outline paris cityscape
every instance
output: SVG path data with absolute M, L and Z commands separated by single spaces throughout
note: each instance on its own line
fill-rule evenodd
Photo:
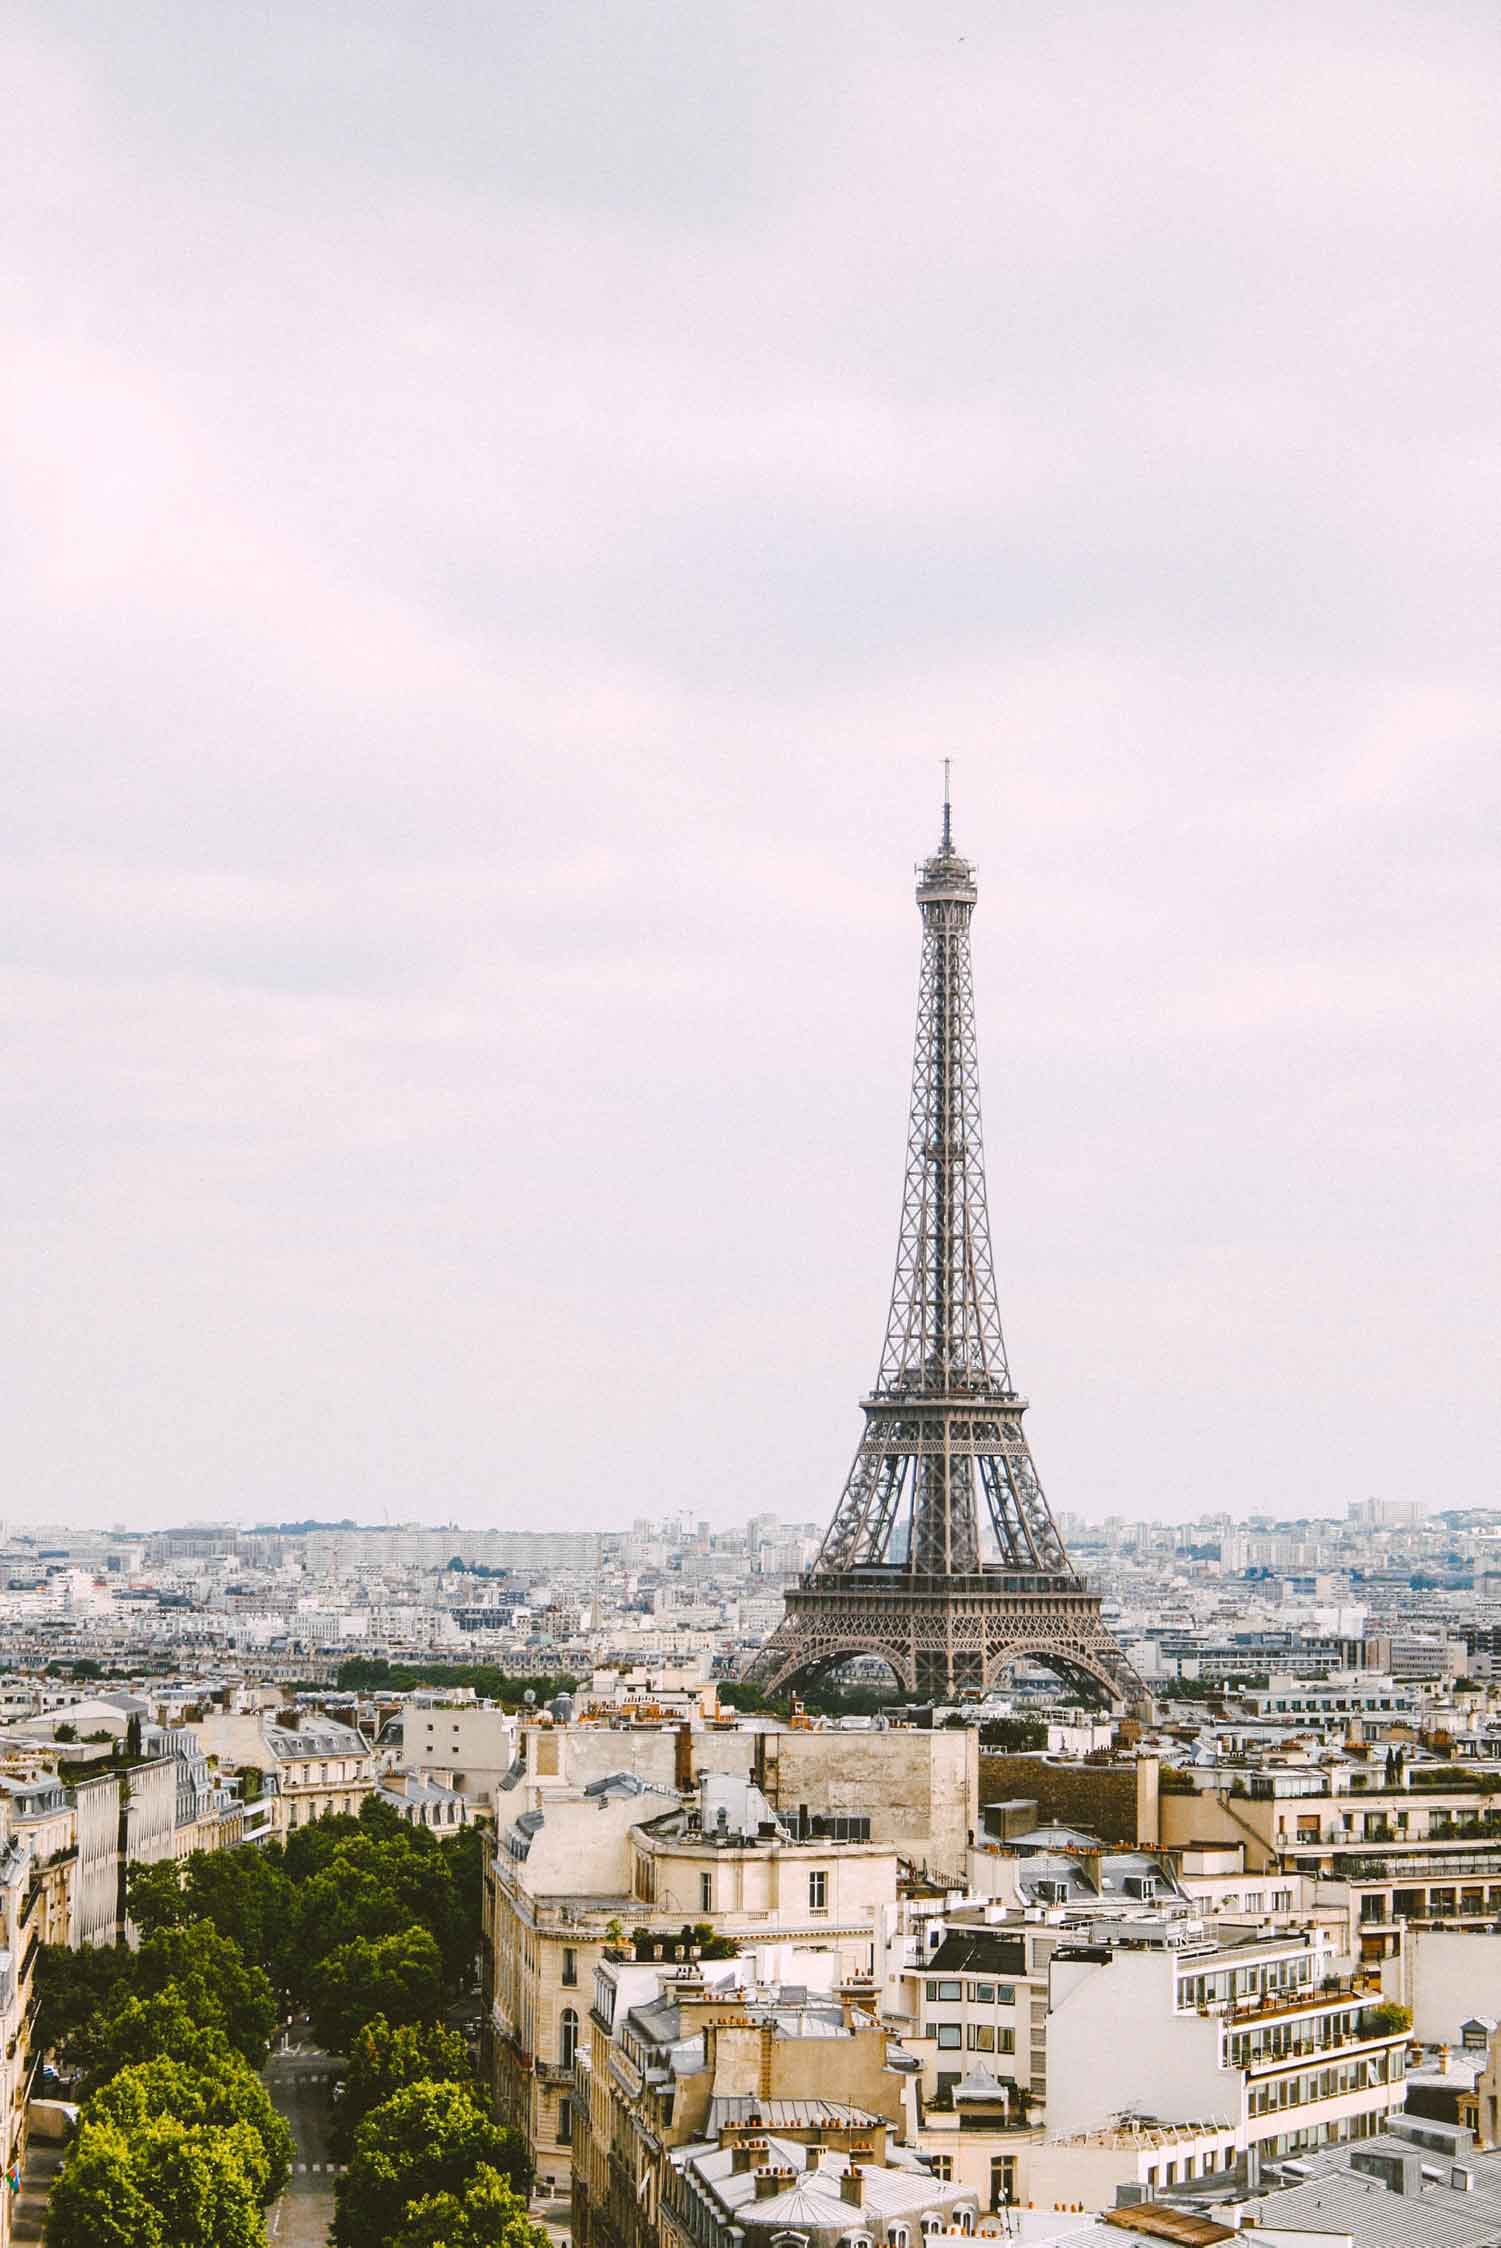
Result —
M 467 2243 L 520 2237 L 530 2223 L 586 2244 L 856 2238 L 983 2234 L 1067 2244 L 1125 2228 L 1156 2239 L 1228 2240 L 1245 2224 L 1289 2242 L 1407 2195 L 1488 2228 L 1485 2155 L 1501 2136 L 1501 2024 L 1482 2010 L 1501 1952 L 1501 1509 L 1355 1499 L 1342 1519 L 1144 1522 L 1053 1516 L 1031 1455 L 1003 1340 L 988 1217 L 970 928 L 978 881 L 955 843 L 947 777 L 940 840 L 918 869 L 922 958 L 896 1278 L 862 1439 L 829 1525 L 763 1513 L 722 1532 L 683 1513 L 607 1531 L 297 1523 L 6 1537 L 4 1768 L 12 2148 L 28 2144 L 34 2203 L 76 2127 L 45 2237 L 79 2240 L 133 2190 L 141 2224 L 161 2182 L 141 2176 L 142 2146 L 227 2226 L 274 2201 L 273 2237 Z M 13 2154 L 15 2238 L 36 2222 Z
M 0 975 L 5 1470 L 0 1515 L 0 2248 L 1119 2248 L 1122 2241 L 1299 2248 L 1501 2248 L 1501 1511 L 1495 1366 L 1501 950 L 1495 610 L 1501 21 L 1464 3 L 977 11 L 965 0 L 421 9 L 404 0 L 21 4 L 0 28 L 11 111 L 0 244 L 7 724 Z

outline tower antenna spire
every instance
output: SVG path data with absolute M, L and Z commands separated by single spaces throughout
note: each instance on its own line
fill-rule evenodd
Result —
M 944 786 L 942 848 L 945 853 L 950 852 L 952 848 L 951 827 L 951 760 L 946 757 L 943 762 L 944 774 Z

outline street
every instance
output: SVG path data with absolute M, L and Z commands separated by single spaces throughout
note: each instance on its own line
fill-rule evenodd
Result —
M 292 2045 L 287 2052 L 274 2052 L 263 2074 L 275 2105 L 289 2123 L 294 2141 L 293 2168 L 289 2185 L 267 2213 L 267 2236 L 281 2248 L 324 2248 L 334 2211 L 334 2171 L 328 2156 L 326 2140 L 327 2102 L 332 2079 L 342 2071 L 342 2063 L 315 2049 Z

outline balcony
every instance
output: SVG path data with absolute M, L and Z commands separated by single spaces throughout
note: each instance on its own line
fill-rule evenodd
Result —
M 1235 2027 L 1301 2014 L 1313 2014 L 1381 1996 L 1379 1977 L 1363 1975 L 1269 1991 L 1236 1999 L 1209 2001 L 1198 2007 L 1186 2006 L 1181 2010 L 1212 2015 Z
M 1351 1881 L 1391 1881 L 1405 1886 L 1447 1877 L 1501 1879 L 1501 1836 L 1497 1836 L 1497 1848 L 1483 1851 L 1447 1851 L 1431 1847 L 1388 1853 L 1361 1852 L 1344 1860 L 1338 1871 L 1342 1877 Z

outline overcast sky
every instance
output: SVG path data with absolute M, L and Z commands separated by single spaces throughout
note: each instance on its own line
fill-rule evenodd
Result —
M 0 40 L 0 600 L 5 642 L 0 902 L 1 1516 L 89 1523 L 316 1516 L 601 1527 L 681 1505 L 719 1521 L 832 1512 L 876 1365 L 898 1215 L 918 937 L 911 868 L 937 837 L 942 756 L 955 759 L 956 839 L 980 868 L 975 957 L 995 1251 L 1013 1366 L 1052 1503 L 1085 1515 L 1337 1511 L 1366 1494 L 1491 1503 L 1498 1493 L 1498 861 L 1501 857 L 1501 17 L 1490 0 L 1328 4 L 523 0 L 389 6 L 370 0 L 54 1 L 8 10 Z

